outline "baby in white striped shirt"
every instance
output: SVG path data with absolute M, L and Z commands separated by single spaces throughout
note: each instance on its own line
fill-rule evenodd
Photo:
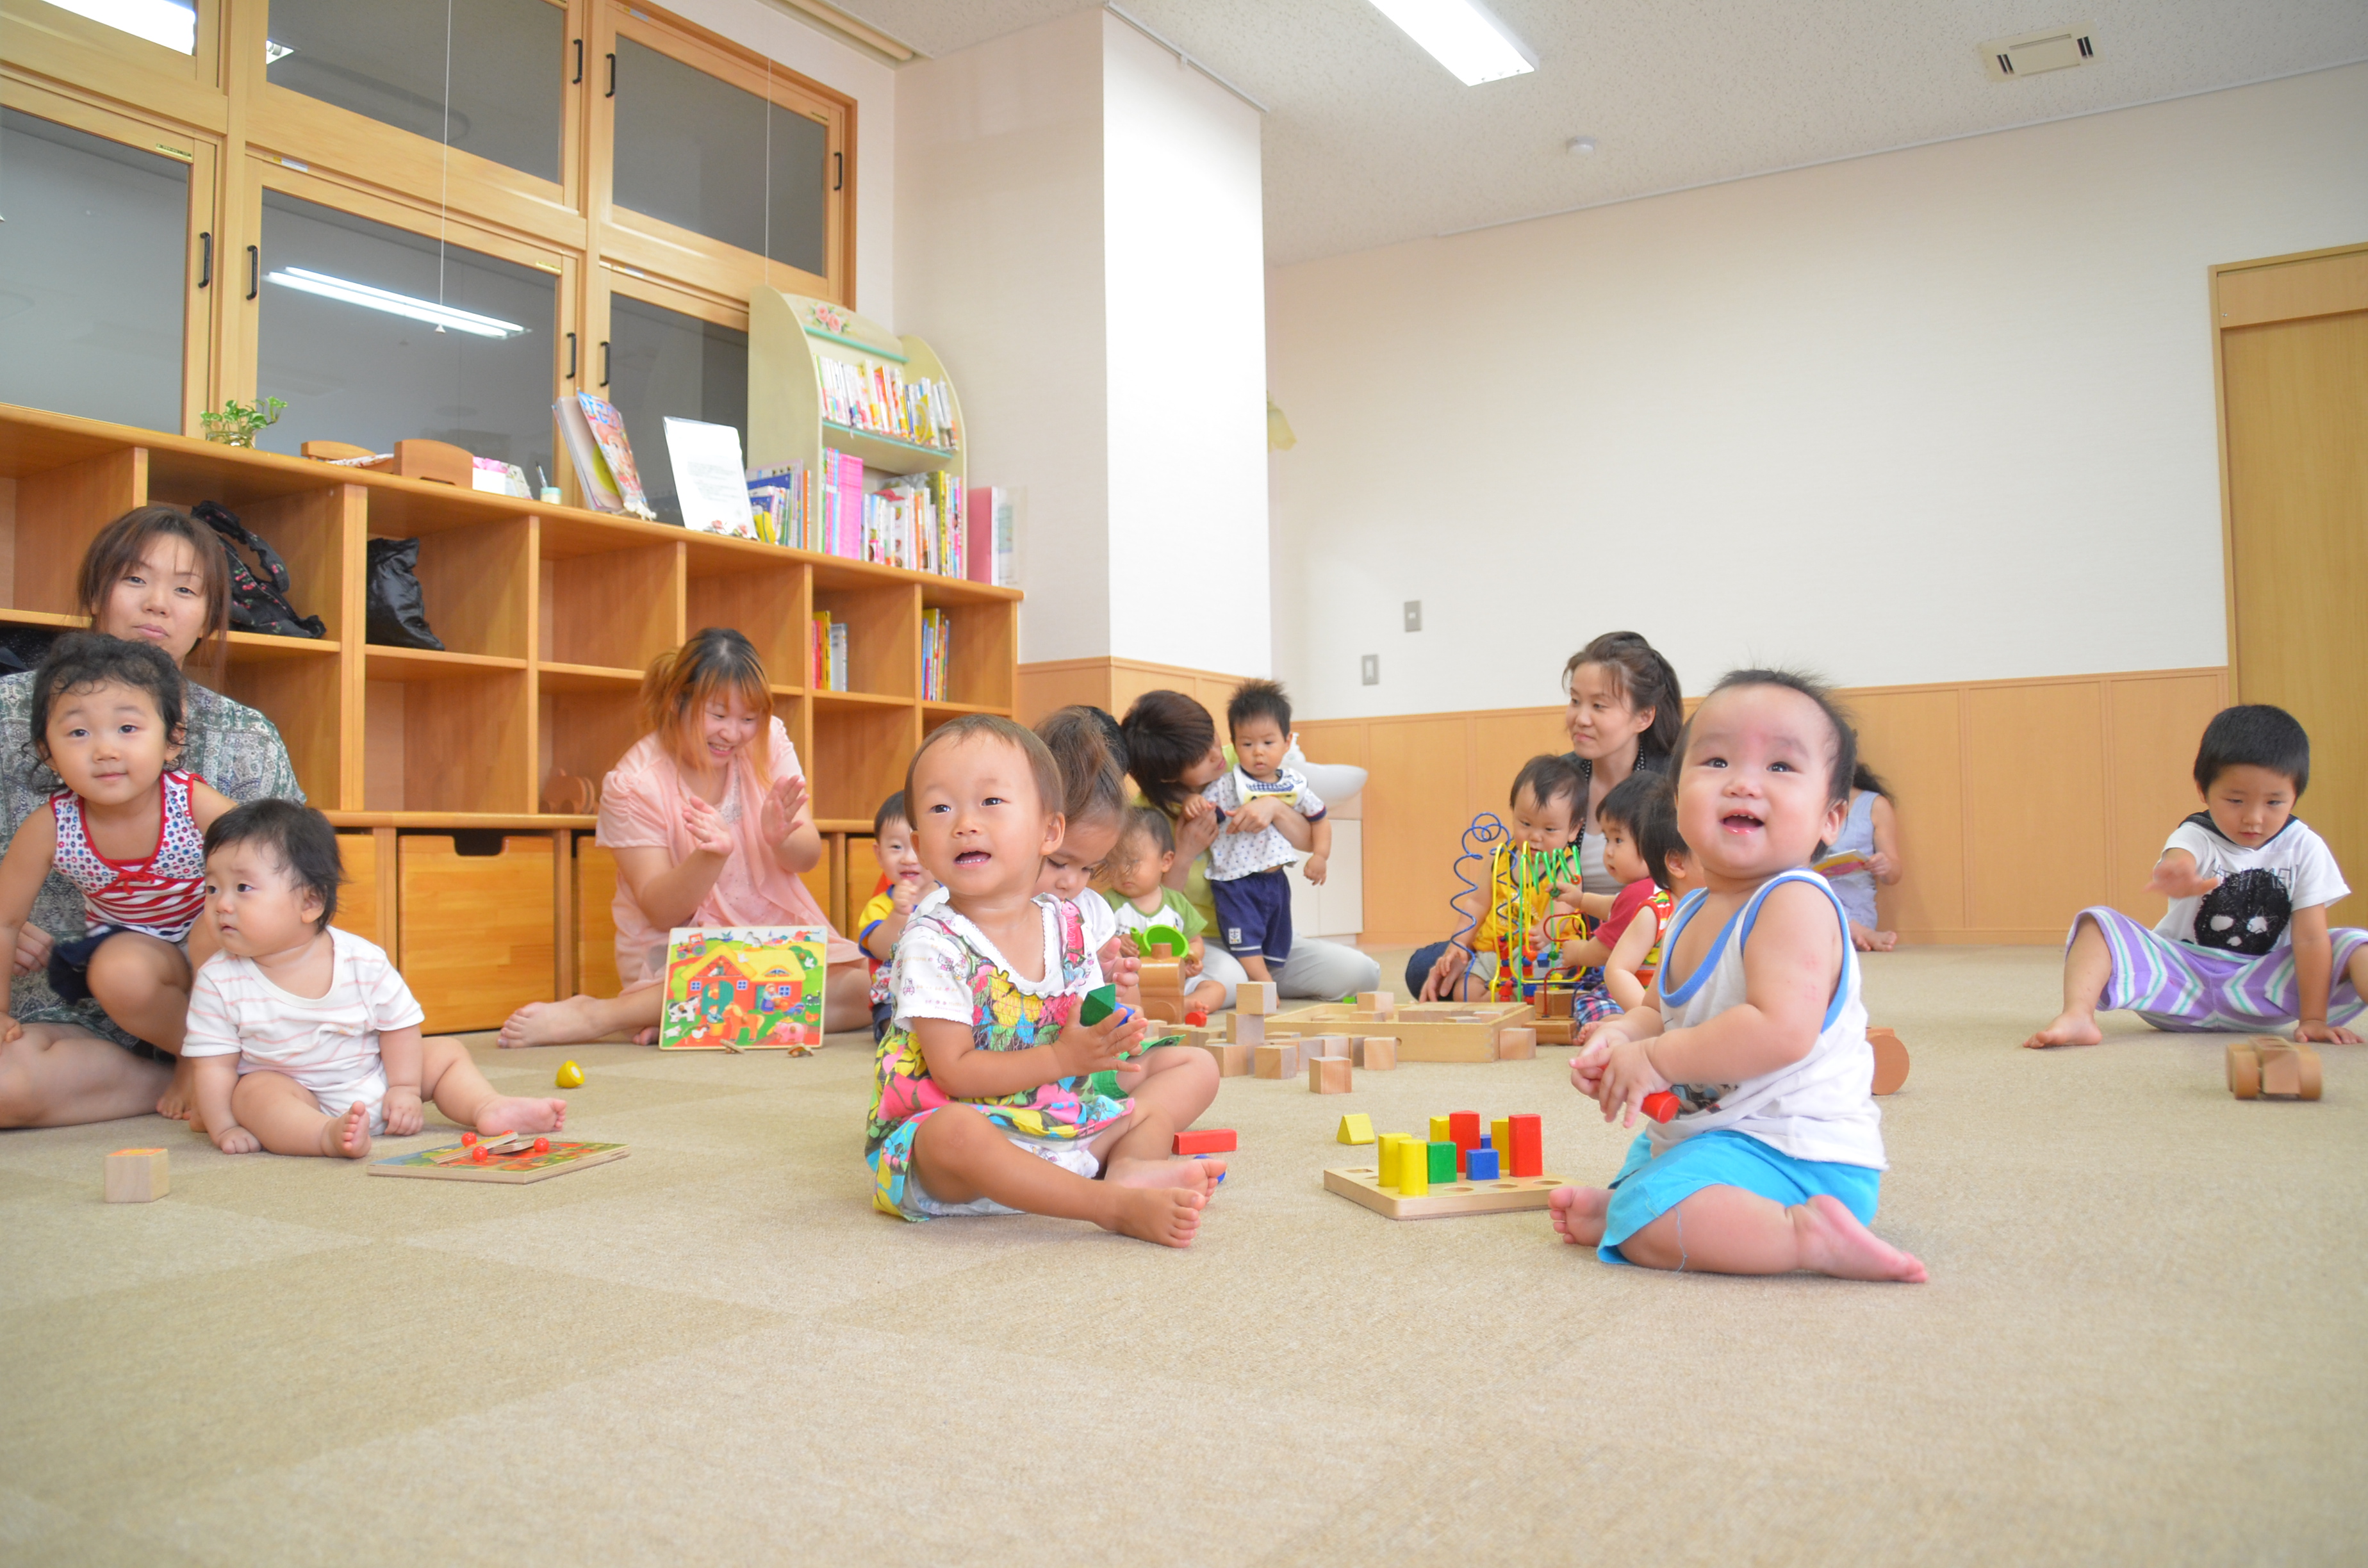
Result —
M 332 925 L 342 869 L 334 828 L 319 812 L 286 801 L 263 799 L 221 815 L 206 833 L 206 897 L 220 936 L 221 952 L 198 971 L 191 995 L 182 1053 L 196 1063 L 196 1098 L 206 1128 L 221 1150 L 363 1158 L 375 1133 L 404 1137 L 423 1131 L 425 1098 L 458 1125 L 483 1133 L 557 1131 L 564 1124 L 564 1100 L 498 1096 L 457 1038 L 422 1038 L 423 1011 L 381 949 Z

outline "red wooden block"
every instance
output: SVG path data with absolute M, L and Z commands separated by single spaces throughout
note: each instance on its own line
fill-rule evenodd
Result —
M 1656 1122 L 1666 1123 L 1673 1119 L 1679 1109 L 1679 1102 L 1674 1093 L 1667 1090 L 1648 1094 L 1641 1103 L 1641 1108 L 1647 1116 Z
M 1201 1129 L 1180 1131 L 1174 1135 L 1173 1153 L 1179 1157 L 1234 1151 L 1237 1148 L 1236 1131 L 1227 1129 Z
M 1514 1177 L 1543 1176 L 1542 1136 L 1542 1117 L 1535 1113 L 1508 1117 L 1508 1136 L 1511 1146 L 1511 1174 Z
M 1480 1116 L 1476 1111 L 1458 1111 L 1450 1113 L 1450 1137 L 1456 1146 L 1456 1162 L 1459 1172 L 1463 1170 L 1468 1151 L 1477 1146 L 1481 1137 Z

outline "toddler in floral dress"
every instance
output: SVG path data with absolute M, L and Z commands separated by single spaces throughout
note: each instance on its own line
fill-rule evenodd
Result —
M 919 858 L 946 890 L 946 899 L 915 914 L 895 948 L 893 1018 L 877 1051 L 875 1097 L 867 1123 L 866 1157 L 875 1176 L 874 1206 L 908 1220 L 1022 1211 L 1092 1221 L 1106 1229 L 1175 1246 L 1190 1245 L 1224 1163 L 1168 1157 L 1173 1133 L 1193 1112 L 1174 1104 L 1167 1073 L 1146 1075 L 1130 1099 L 1097 1093 L 1091 1075 L 1117 1068 L 1145 1035 L 1143 1018 L 1126 1011 L 1086 1028 L 1075 1017 L 1087 994 L 1103 983 L 1096 953 L 1113 935 L 1113 916 L 1099 896 L 1077 901 L 1035 892 L 1043 860 L 1062 844 L 1064 784 L 1058 763 L 1034 733 L 1001 717 L 969 714 L 932 732 L 912 761 L 905 792 Z

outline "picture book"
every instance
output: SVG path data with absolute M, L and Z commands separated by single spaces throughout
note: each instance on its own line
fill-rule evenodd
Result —
M 747 489 L 738 431 L 733 426 L 668 416 L 663 420 L 667 449 L 685 528 L 752 540 L 760 537 Z
M 577 392 L 573 399 L 563 399 L 554 408 L 590 505 L 599 510 L 620 511 L 649 520 L 656 520 L 642 486 L 621 417 L 613 404 L 590 393 Z
M 676 928 L 670 932 L 660 1050 L 785 1050 L 803 1055 L 822 1045 L 828 928 L 825 927 L 750 927 Z

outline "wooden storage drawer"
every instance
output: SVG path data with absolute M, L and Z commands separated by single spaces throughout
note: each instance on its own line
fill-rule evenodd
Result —
M 613 997 L 619 994 L 620 983 L 615 960 L 615 925 L 612 906 L 616 890 L 616 863 L 613 855 L 586 834 L 576 836 L 574 894 L 578 992 L 597 997 Z
M 462 855 L 451 835 L 405 833 L 398 838 L 400 967 L 426 1013 L 426 1030 L 434 1033 L 496 1028 L 516 1007 L 527 1002 L 552 999 L 556 985 L 557 928 L 554 840 L 548 835 L 505 835 L 498 855 Z
M 337 910 L 332 924 L 386 949 L 393 960 L 397 957 L 389 942 L 393 934 L 381 932 L 378 916 L 380 882 L 376 839 L 370 832 L 339 832 L 337 841 L 346 883 L 338 889 Z

